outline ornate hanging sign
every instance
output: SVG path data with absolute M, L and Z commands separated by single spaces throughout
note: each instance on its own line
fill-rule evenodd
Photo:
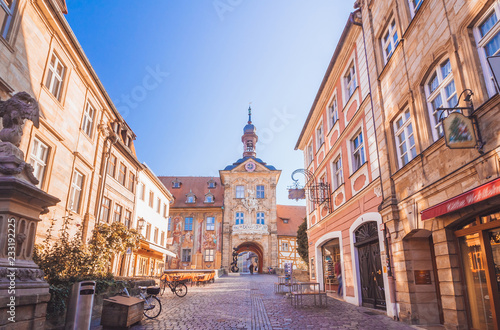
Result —
M 474 132 L 474 126 L 472 120 L 461 113 L 457 112 L 451 112 L 443 121 L 443 127 L 445 138 L 446 145 L 451 149 L 476 148 L 477 142 Z

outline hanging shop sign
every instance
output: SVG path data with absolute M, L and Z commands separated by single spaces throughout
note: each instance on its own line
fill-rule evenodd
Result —
M 500 178 L 476 188 L 455 197 L 451 199 L 436 205 L 425 210 L 421 211 L 421 219 L 426 220 L 440 216 L 463 208 L 495 196 L 500 195 Z
M 288 190 L 288 199 L 292 199 L 297 201 L 297 200 L 301 199 L 305 199 L 305 189 L 303 188 L 292 188 Z
M 465 116 L 461 113 L 457 112 L 451 112 L 443 121 L 443 126 L 445 138 L 446 145 L 451 149 L 476 148 L 477 142 L 474 132 L 474 128 L 473 124 L 472 119 Z

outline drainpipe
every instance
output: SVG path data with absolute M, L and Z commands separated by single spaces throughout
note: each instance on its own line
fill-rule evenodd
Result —
M 388 237 L 390 237 L 390 233 L 384 223 L 383 237 L 384 235 L 384 245 L 386 253 L 387 279 L 388 279 L 389 289 L 390 298 L 393 303 L 394 309 L 393 311 L 394 315 L 394 319 L 399 320 L 397 311 L 396 292 L 395 278 L 392 273 L 392 264 L 390 255 Z M 378 140 L 376 132 L 376 127 L 373 101 L 372 94 L 371 80 L 368 68 L 368 60 L 366 42 L 364 28 L 363 24 L 355 21 L 354 19 L 354 15 L 350 15 L 350 19 L 354 25 L 360 26 L 362 30 L 363 40 L 363 44 L 367 69 L 368 84 L 370 96 L 371 109 L 372 115 L 372 120 L 375 134 L 375 141 L 376 145 L 378 146 Z M 381 193 L 382 201 L 385 200 L 381 174 L 380 161 L 379 151 L 377 146 L 376 150 L 377 156 L 379 163 L 378 169 L 380 181 Z M 362 12 L 362 9 L 359 3 L 356 1 L 355 8 L 359 5 L 359 9 L 357 11 L 361 16 Z

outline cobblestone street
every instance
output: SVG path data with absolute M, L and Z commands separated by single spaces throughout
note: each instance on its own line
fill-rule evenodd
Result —
M 273 294 L 273 283 L 277 281 L 277 277 L 270 275 L 255 275 L 250 276 L 231 277 L 225 276 L 204 287 L 188 286 L 188 293 L 184 298 L 180 298 L 168 292 L 161 298 L 163 310 L 158 318 L 153 320 L 144 320 L 138 325 L 131 328 L 135 330 L 144 329 L 308 329 L 414 329 L 406 325 L 392 320 L 378 311 L 357 307 L 329 297 L 327 308 L 313 307 L 312 302 L 304 300 L 304 307 L 294 309 L 287 298 L 280 294 Z

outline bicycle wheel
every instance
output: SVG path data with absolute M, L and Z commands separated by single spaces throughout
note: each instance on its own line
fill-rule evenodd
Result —
M 160 295 L 163 296 L 166 286 L 167 286 L 166 281 L 167 280 L 160 280 Z
M 157 317 L 160 313 L 161 311 L 161 303 L 159 299 L 155 296 L 149 295 L 151 296 L 146 297 L 144 301 L 144 315 L 148 318 L 152 319 Z
M 184 297 L 187 293 L 187 286 L 183 283 L 178 283 L 175 287 L 175 294 L 179 297 Z

